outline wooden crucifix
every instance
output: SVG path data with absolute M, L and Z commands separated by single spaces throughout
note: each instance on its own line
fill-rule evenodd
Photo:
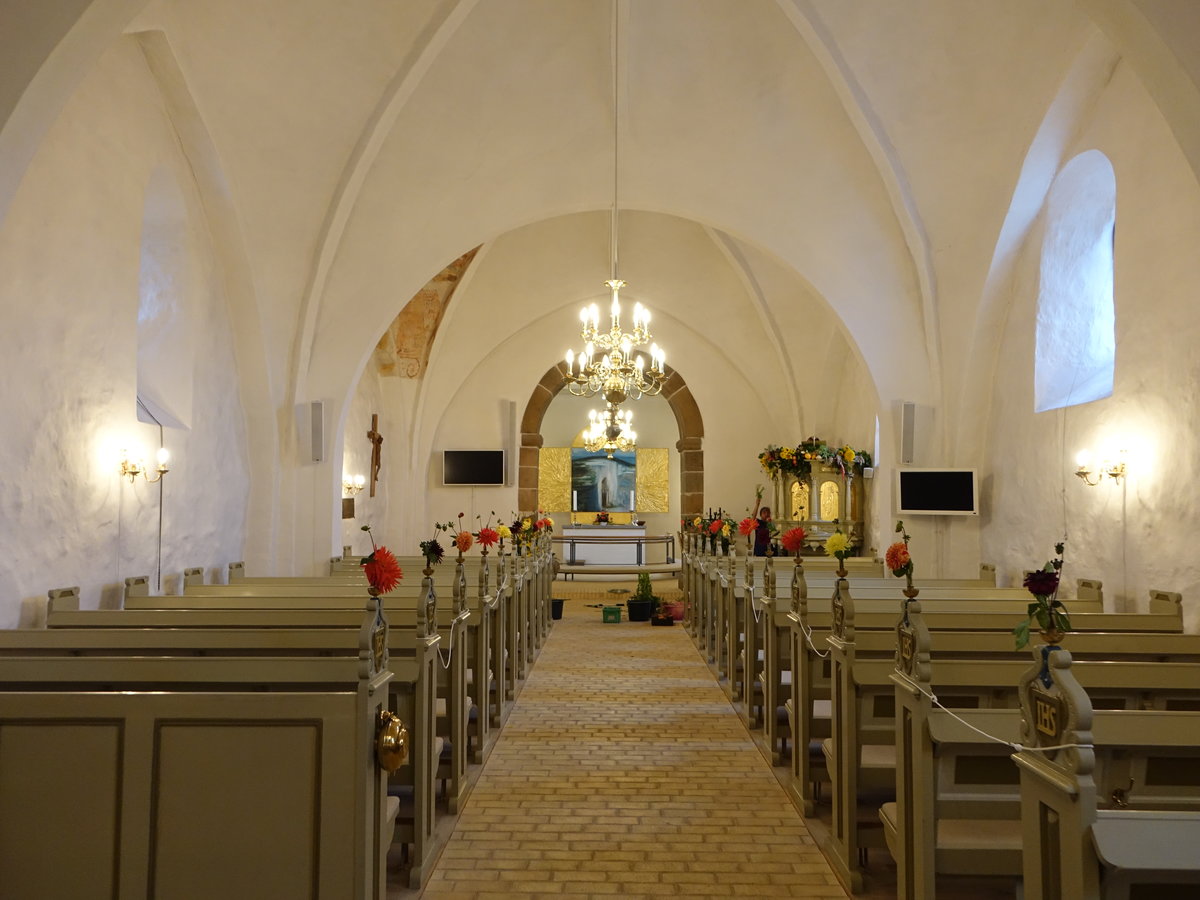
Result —
M 376 485 L 381 465 L 381 448 L 384 438 L 378 430 L 378 414 L 372 414 L 371 430 L 366 434 L 372 444 L 370 480 L 370 489 L 369 496 L 374 497 L 376 493 Z

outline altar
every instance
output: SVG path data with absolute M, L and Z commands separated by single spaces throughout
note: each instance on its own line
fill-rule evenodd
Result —
M 644 545 L 647 531 L 643 525 L 611 525 L 572 526 L 562 529 L 560 540 L 564 546 L 564 561 L 572 565 L 584 562 L 588 565 L 640 565 L 645 562 Z

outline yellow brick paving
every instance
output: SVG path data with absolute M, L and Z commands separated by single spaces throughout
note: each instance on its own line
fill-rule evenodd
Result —
M 600 611 L 568 600 L 566 614 L 556 624 L 484 768 L 455 829 L 421 896 L 427 898 L 537 897 L 549 894 L 588 897 L 846 897 L 806 828 L 682 627 L 656 628 L 644 623 L 602 624 Z

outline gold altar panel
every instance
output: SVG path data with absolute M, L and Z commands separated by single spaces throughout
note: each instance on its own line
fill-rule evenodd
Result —
M 839 504 L 840 491 L 837 482 L 827 481 L 820 486 L 820 518 L 824 521 L 831 521 L 840 517 Z
M 538 490 L 539 508 L 548 511 L 560 511 L 572 509 L 572 480 L 571 447 L 542 447 L 539 454 L 539 477 Z
M 665 448 L 649 448 L 636 450 L 636 507 L 638 512 L 653 513 L 664 513 L 669 511 L 669 450 Z
M 807 483 L 796 481 L 791 486 L 791 503 L 790 518 L 797 521 L 808 519 L 809 495 L 810 491 Z

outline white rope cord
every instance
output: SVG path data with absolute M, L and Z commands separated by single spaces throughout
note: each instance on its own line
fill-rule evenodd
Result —
M 755 591 L 754 584 L 752 583 L 747 585 L 748 589 L 750 604 L 750 608 L 756 624 L 761 623 L 761 611 L 757 608 L 757 604 L 755 602 Z
M 802 618 L 799 622 L 801 629 L 806 641 L 810 648 L 818 657 L 823 659 L 828 657 L 831 651 L 827 649 L 823 651 L 817 648 L 812 639 L 812 631 L 805 623 Z
M 934 704 L 953 718 L 971 730 L 993 742 L 1010 747 L 1017 751 L 1029 750 L 1044 752 L 1072 749 L 1094 749 L 1095 744 L 1068 744 L 1045 746 L 1025 746 L 1018 742 L 1012 742 L 992 735 L 980 729 L 964 719 L 952 710 L 944 706 L 932 692 L 925 690 L 921 685 L 915 685 L 920 693 L 929 698 Z
M 458 616 L 451 622 L 450 631 L 448 638 L 448 651 L 443 655 L 441 648 L 437 648 L 439 658 L 444 669 L 448 669 L 452 661 L 455 648 L 455 633 L 460 620 Z

